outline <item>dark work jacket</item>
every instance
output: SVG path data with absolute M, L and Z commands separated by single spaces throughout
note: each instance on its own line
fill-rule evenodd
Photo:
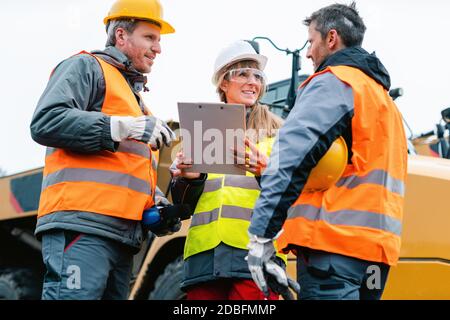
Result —
M 261 178 L 261 194 L 255 206 L 249 231 L 255 235 L 266 238 L 274 238 L 281 229 L 287 217 L 287 212 L 301 193 L 311 171 L 328 150 L 333 142 L 340 136 L 344 138 L 348 147 L 348 162 L 352 157 L 352 119 L 354 115 L 353 90 L 331 73 L 325 73 L 315 77 L 308 84 L 298 90 L 295 104 L 279 133 L 275 143 L 279 148 L 273 151 L 270 159 L 277 159 L 278 161 L 269 160 L 269 164 Z M 380 84 L 388 91 L 390 87 L 390 78 L 386 69 L 378 58 L 374 54 L 370 54 L 360 47 L 351 47 L 340 50 L 326 58 L 315 72 L 319 72 L 330 66 L 347 66 L 359 69 Z
M 104 150 L 115 152 L 120 144 L 111 139 L 110 124 L 110 117 L 101 112 L 105 94 L 105 82 L 102 70 L 95 58 L 89 55 L 83 54 L 73 56 L 63 61 L 55 68 L 43 93 L 38 103 L 30 125 L 31 135 L 36 142 L 47 147 L 62 148 L 81 153 L 93 153 Z M 38 218 L 35 234 L 39 237 L 44 233 L 57 229 L 67 230 L 101 236 L 121 242 L 134 248 L 138 251 L 145 237 L 140 221 L 129 220 L 88 212 L 72 211 L 56 212 Z M 119 69 L 134 93 L 139 104 L 143 109 L 143 104 L 138 94 L 144 87 L 146 80 L 145 76 L 130 67 L 131 63 L 125 55 L 114 47 L 108 47 L 104 50 L 91 52 L 98 57 Z M 157 195 L 162 193 L 158 190 Z

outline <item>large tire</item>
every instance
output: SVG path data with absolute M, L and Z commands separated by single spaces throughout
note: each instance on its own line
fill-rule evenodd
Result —
M 155 282 L 155 286 L 153 291 L 149 295 L 148 299 L 153 300 L 182 300 L 186 299 L 186 293 L 181 290 L 180 287 L 183 275 L 183 257 L 179 256 L 178 258 L 167 265 L 163 273 L 159 276 Z
M 7 270 L 3 270 L 0 274 L 0 300 L 31 300 L 40 299 L 41 294 L 41 290 L 40 281 L 32 271 L 27 269 L 9 269 Z

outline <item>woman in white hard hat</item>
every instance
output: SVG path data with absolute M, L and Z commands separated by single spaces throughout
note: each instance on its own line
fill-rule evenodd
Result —
M 248 147 L 247 164 L 242 166 L 247 170 L 247 175 L 203 174 L 183 171 L 191 165 L 183 164 L 184 158 L 182 153 L 178 154 L 173 167 L 172 174 L 175 180 L 171 187 L 173 202 L 189 204 L 193 209 L 195 208 L 185 245 L 184 256 L 184 278 L 181 287 L 186 291 L 188 300 L 200 299 L 241 300 L 246 299 L 257 300 L 266 298 L 253 281 L 246 260 L 249 238 L 247 232 L 252 210 L 260 192 L 258 180 L 265 167 L 277 130 L 282 124 L 282 120 L 270 112 L 266 106 L 260 104 L 259 100 L 265 92 L 266 80 L 263 70 L 267 61 L 266 57 L 257 53 L 247 41 L 236 41 L 222 50 L 216 59 L 212 81 L 216 87 L 221 101 L 226 103 L 243 104 L 247 107 L 247 134 L 246 143 Z M 286 257 L 280 254 L 276 263 L 285 268 Z M 278 299 L 278 295 L 271 291 L 267 299 Z

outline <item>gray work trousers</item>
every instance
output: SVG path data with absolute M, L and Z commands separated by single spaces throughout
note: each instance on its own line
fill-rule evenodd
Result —
M 382 263 L 372 262 L 342 255 L 299 247 L 297 250 L 297 280 L 301 287 L 300 300 L 379 300 L 383 293 L 389 270 L 389 266 Z
M 94 235 L 86 234 L 64 230 L 53 230 L 42 235 L 42 249 L 43 261 L 46 268 L 43 287 L 42 300 L 117 300 L 127 299 L 129 293 L 133 254 L 131 248 L 114 240 Z

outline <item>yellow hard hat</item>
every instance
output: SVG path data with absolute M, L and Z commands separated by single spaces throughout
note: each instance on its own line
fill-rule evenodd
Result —
M 167 22 L 163 18 L 163 9 L 159 1 L 160 0 L 117 0 L 112 6 L 108 14 L 104 19 L 105 26 L 109 20 L 120 18 L 134 18 L 142 20 L 148 20 L 157 22 L 161 27 L 160 33 L 165 34 L 174 33 L 175 31 L 173 27 Z
M 320 160 L 311 172 L 303 191 L 307 192 L 324 191 L 336 183 L 344 172 L 348 159 L 348 150 L 345 141 L 342 137 L 335 140 L 325 155 Z

